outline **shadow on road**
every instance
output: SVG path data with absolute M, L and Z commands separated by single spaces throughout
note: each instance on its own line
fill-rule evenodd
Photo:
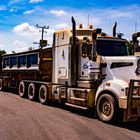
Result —
M 90 118 L 91 119 L 96 119 L 97 120 L 98 119 L 94 110 L 90 111 L 79 110 L 79 109 L 69 107 L 65 106 L 62 106 L 60 107 L 77 115 L 78 115 Z M 123 128 L 134 131 L 139 132 L 140 132 L 140 119 L 139 121 L 131 122 L 123 122 L 117 123 L 107 124 L 110 125 L 118 127 Z
M 112 124 L 118 127 L 125 128 L 133 131 L 140 132 L 140 121 L 135 121 L 137 122 L 124 122 L 117 124 Z
M 54 103 L 50 103 L 46 105 L 48 106 L 58 108 L 60 108 L 75 114 L 78 115 L 90 118 L 91 119 L 98 119 L 96 115 L 95 110 L 90 110 L 86 111 L 88 110 L 84 110 L 73 108 L 68 106 L 62 105 L 64 104 Z M 133 131 L 140 132 L 140 119 L 139 121 L 133 122 L 125 122 L 109 124 L 107 125 L 111 125 L 114 126 L 128 129 Z M 36 102 L 38 102 L 37 100 Z

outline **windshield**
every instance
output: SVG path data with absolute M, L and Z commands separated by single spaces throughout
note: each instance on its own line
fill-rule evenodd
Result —
M 126 47 L 126 42 L 118 41 L 104 40 L 97 40 L 97 53 L 102 56 L 127 56 L 128 54 L 127 45 Z

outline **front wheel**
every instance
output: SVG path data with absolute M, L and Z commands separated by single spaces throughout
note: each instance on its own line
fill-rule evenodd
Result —
M 39 91 L 39 100 L 41 104 L 46 104 L 48 99 L 48 90 L 46 85 L 41 85 Z
M 100 96 L 97 102 L 96 108 L 98 117 L 100 117 L 98 118 L 104 122 L 114 122 L 116 118 L 117 107 L 116 102 L 113 96 L 108 94 L 104 94 Z

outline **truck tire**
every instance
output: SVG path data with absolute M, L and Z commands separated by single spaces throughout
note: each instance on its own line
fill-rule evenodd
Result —
M 0 81 L 0 90 L 1 92 L 4 88 L 3 84 L 3 80 L 1 78 Z
M 46 85 L 41 85 L 39 91 L 39 100 L 41 104 L 46 104 L 47 103 L 48 95 L 48 90 Z
M 22 97 L 26 97 L 27 93 L 26 92 L 26 87 L 27 89 L 25 82 L 21 81 L 19 85 L 18 92 L 21 98 Z
M 29 100 L 33 100 L 31 101 L 35 100 L 36 95 L 36 91 L 35 84 L 34 83 L 30 83 L 28 87 L 28 96 Z
M 100 120 L 102 120 L 104 122 L 111 123 L 109 122 L 114 122 L 116 118 L 117 111 L 117 107 L 116 102 L 113 96 L 108 94 L 104 94 L 100 96 L 97 102 L 96 108 L 97 114 Z

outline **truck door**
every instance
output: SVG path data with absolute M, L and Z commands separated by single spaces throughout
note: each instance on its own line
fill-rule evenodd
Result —
M 88 71 L 90 58 L 91 46 L 91 45 L 87 37 L 84 37 L 82 42 L 81 43 L 79 47 L 79 80 L 87 80 L 88 78 Z

